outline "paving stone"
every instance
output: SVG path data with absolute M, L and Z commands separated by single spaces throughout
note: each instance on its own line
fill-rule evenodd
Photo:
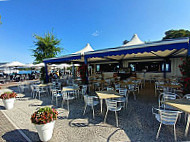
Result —
M 5 142 L 3 141 L 12 142 L 26 142 L 25 138 L 20 134 L 18 130 L 16 130 L 12 124 L 8 121 L 4 114 L 0 111 L 0 141 Z

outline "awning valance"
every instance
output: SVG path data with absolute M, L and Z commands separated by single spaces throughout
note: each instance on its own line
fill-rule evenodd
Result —
M 123 55 L 133 54 L 146 53 L 151 53 L 154 55 L 155 52 L 163 51 L 163 52 L 167 50 L 172 51 L 176 50 L 175 51 L 175 53 L 180 50 L 181 52 L 188 49 L 189 47 L 189 38 L 184 38 L 182 39 L 172 40 L 156 42 L 149 43 L 140 45 L 124 47 L 111 48 L 111 49 L 98 50 L 86 53 L 85 56 L 85 58 L 90 58 L 107 57 Z M 166 56 L 170 55 L 171 54 L 167 54 Z M 183 49 L 185 50 L 182 50 Z
M 50 63 L 62 63 L 71 62 L 73 60 L 80 60 L 81 58 L 81 54 L 70 54 L 72 55 L 68 55 L 56 58 L 51 58 L 43 60 L 43 62 L 47 64 Z

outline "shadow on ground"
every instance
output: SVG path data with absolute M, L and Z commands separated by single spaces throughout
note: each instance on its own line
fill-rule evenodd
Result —
M 0 110 L 5 110 L 5 107 L 0 105 Z
M 4 140 L 8 142 L 26 142 L 27 140 L 20 134 L 18 130 L 15 130 L 8 132 L 3 135 L 2 138 Z M 26 129 L 18 129 L 21 130 L 25 135 L 29 136 L 29 138 L 31 141 L 40 142 L 40 140 L 38 134 L 38 133 L 31 131 L 30 131 Z

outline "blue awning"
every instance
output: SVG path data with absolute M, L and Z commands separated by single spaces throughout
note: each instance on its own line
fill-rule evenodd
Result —
M 189 38 L 185 38 L 181 39 L 171 40 L 166 41 L 154 42 L 146 44 L 138 45 L 134 46 L 120 47 L 108 49 L 92 51 L 85 54 L 85 58 L 94 58 L 98 57 L 113 56 L 122 55 L 131 54 L 135 54 L 147 52 L 153 52 L 169 50 L 174 50 L 189 49 Z
M 77 60 L 81 59 L 81 54 L 69 54 L 71 55 L 61 56 L 63 57 L 52 58 L 46 59 L 42 61 L 47 64 L 48 63 L 62 63 L 66 62 L 64 63 L 69 62 L 73 60 Z

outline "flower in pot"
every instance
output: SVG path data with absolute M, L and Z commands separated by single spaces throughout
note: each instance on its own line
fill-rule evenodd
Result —
M 32 114 L 31 118 L 31 122 L 34 123 L 41 141 L 49 141 L 51 139 L 53 132 L 55 121 L 57 118 L 58 112 L 56 110 L 49 107 L 43 107 L 45 108 L 41 108 Z
M 3 95 L 2 93 L 0 97 L 3 101 L 4 105 L 7 110 L 12 109 L 14 106 L 15 97 L 18 95 L 14 92 L 4 92 Z

